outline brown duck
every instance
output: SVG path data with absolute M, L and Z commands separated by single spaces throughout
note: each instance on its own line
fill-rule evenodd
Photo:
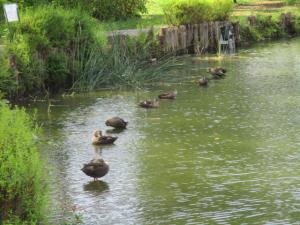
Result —
M 98 130 L 96 131 L 95 131 L 92 139 L 92 143 L 95 145 L 101 145 L 112 144 L 116 141 L 118 137 L 107 136 L 103 136 L 102 133 L 102 131 Z
M 203 77 L 199 79 L 198 82 L 199 86 L 207 86 L 208 84 L 208 79 L 205 77 Z
M 166 92 L 159 95 L 158 96 L 159 99 L 175 99 L 177 95 L 177 91 L 173 91 L 175 92 Z
M 212 68 L 207 68 L 207 72 L 211 74 L 211 76 L 212 74 L 214 78 L 220 78 L 224 76 L 225 76 L 225 75 L 227 71 L 226 69 L 219 67 L 216 67 Z
M 125 129 L 128 124 L 128 122 L 125 122 L 122 118 L 118 117 L 114 117 L 109 119 L 105 122 L 106 126 L 110 126 L 118 129 Z
M 94 178 L 94 182 L 95 181 L 99 178 L 103 177 L 104 176 L 108 173 L 109 169 L 109 166 L 103 159 L 99 158 L 95 158 L 88 163 L 83 165 L 83 167 L 81 170 L 87 175 Z
M 156 99 L 152 100 L 146 100 L 140 103 L 139 104 L 140 107 L 147 108 L 158 108 L 159 106 L 159 101 Z

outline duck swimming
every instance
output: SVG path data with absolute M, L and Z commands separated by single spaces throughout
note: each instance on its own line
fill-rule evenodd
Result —
M 146 100 L 140 103 L 139 104 L 140 107 L 147 108 L 158 108 L 159 106 L 159 101 L 156 99 L 152 100 Z
M 92 143 L 95 145 L 101 145 L 112 144 L 119 138 L 117 137 L 107 136 L 103 136 L 102 133 L 102 131 L 98 130 L 96 131 L 95 131 L 92 139 Z
M 128 124 L 128 122 L 125 122 L 122 118 L 118 117 L 113 117 L 109 119 L 105 122 L 106 126 L 110 126 L 118 129 L 125 129 Z
M 211 76 L 212 74 L 214 78 L 220 78 L 224 76 L 226 75 L 224 74 L 228 71 L 227 70 L 221 67 L 216 67 L 212 68 L 207 68 L 207 72 L 211 74 Z
M 199 86 L 207 86 L 208 84 L 208 79 L 205 77 L 203 77 L 199 79 L 198 82 Z
M 175 92 L 166 92 L 159 95 L 158 96 L 159 99 L 175 99 L 177 95 L 177 91 L 173 91 Z
M 98 178 L 100 178 L 104 176 L 108 173 L 109 169 L 109 165 L 101 158 L 95 158 L 88 163 L 83 165 L 83 168 L 81 169 L 86 175 L 94 178 L 94 181 L 98 180 Z

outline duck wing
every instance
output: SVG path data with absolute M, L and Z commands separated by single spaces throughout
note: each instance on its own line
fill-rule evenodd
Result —
M 221 67 L 217 67 L 216 69 L 217 71 L 223 73 L 224 75 L 227 71 L 227 70 Z
M 100 142 L 105 144 L 108 143 L 112 143 L 117 140 L 118 137 L 106 136 L 101 136 L 100 138 Z
M 158 98 L 162 99 L 166 98 L 167 99 L 174 99 L 176 96 L 176 94 L 172 92 L 165 92 L 167 93 L 163 93 L 159 95 L 158 94 Z

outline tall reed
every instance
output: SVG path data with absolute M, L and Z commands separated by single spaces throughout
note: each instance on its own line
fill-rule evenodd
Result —
M 140 87 L 148 83 L 162 80 L 167 78 L 165 72 L 175 66 L 181 66 L 173 56 L 163 56 L 156 51 L 158 50 L 156 41 L 148 36 L 133 38 L 122 36 L 111 36 L 110 44 L 103 46 L 90 46 L 85 43 L 77 43 L 73 57 L 72 62 L 74 74 L 73 75 L 73 83 L 72 90 L 89 91 L 97 89 L 101 87 L 112 87 L 121 86 Z

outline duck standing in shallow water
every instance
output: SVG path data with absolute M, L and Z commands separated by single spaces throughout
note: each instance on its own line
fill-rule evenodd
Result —
M 175 92 L 169 92 L 163 93 L 159 95 L 158 96 L 159 99 L 172 99 L 172 100 L 176 98 L 177 94 L 177 91 L 173 91 Z
M 95 181 L 99 178 L 103 177 L 104 176 L 108 173 L 109 169 L 109 165 L 101 158 L 95 158 L 88 163 L 83 165 L 83 167 L 81 170 L 87 175 L 94 178 L 94 182 Z
M 223 68 L 219 67 L 216 67 L 212 68 L 207 68 L 207 72 L 211 74 L 216 79 L 222 78 L 226 74 L 227 70 Z
M 112 144 L 116 141 L 118 137 L 107 136 L 103 136 L 102 133 L 102 131 L 98 130 L 96 131 L 95 131 L 92 139 L 92 143 L 95 145 L 101 145 Z
M 207 86 L 208 84 L 208 79 L 205 77 L 203 77 L 198 80 L 198 85 L 201 86 Z
M 118 117 L 114 117 L 109 119 L 105 122 L 106 126 L 110 126 L 115 128 L 118 129 L 126 129 L 126 127 L 128 124 L 128 122 L 125 122 L 122 118 Z
M 158 108 L 159 106 L 159 101 L 156 99 L 152 100 L 146 100 L 140 103 L 139 104 L 140 107 L 147 108 Z

